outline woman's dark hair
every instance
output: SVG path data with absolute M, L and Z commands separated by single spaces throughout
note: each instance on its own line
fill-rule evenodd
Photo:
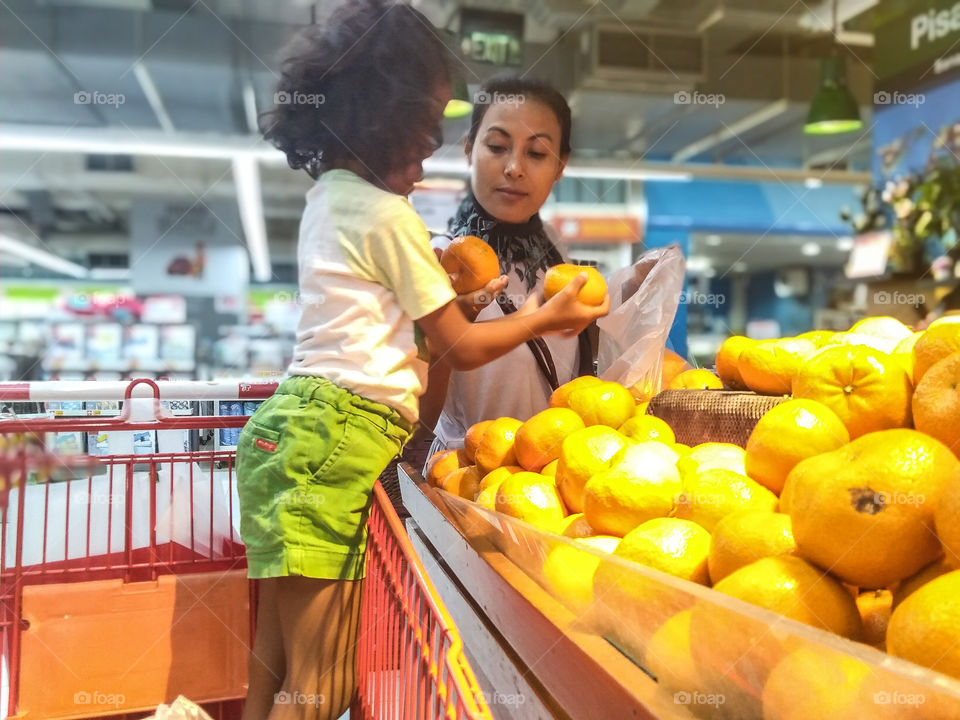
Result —
M 285 153 L 291 169 L 303 168 L 315 179 L 325 170 L 359 162 L 376 178 L 421 159 L 436 149 L 441 130 L 433 96 L 436 86 L 449 80 L 448 51 L 438 32 L 421 13 L 406 5 L 380 0 L 350 0 L 333 13 L 325 24 L 309 26 L 295 36 L 284 51 L 281 76 L 274 95 L 275 108 L 261 115 L 260 127 L 265 138 Z
M 571 135 L 571 113 L 568 103 L 560 92 L 545 82 L 512 74 L 502 74 L 493 77 L 486 81 L 475 96 L 470 128 L 467 137 L 468 148 L 474 144 L 482 121 L 491 104 L 498 101 L 499 96 L 508 96 L 501 101 L 512 102 L 519 97 L 521 102 L 533 99 L 538 101 L 550 108 L 556 117 L 561 128 L 560 149 L 561 157 L 568 155 L 571 151 L 570 139 Z

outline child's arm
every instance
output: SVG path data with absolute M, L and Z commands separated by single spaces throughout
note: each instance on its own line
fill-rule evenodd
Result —
M 564 289 L 539 308 L 529 302 L 518 312 L 494 320 L 472 323 L 468 321 L 455 301 L 447 304 L 417 321 L 429 340 L 439 359 L 458 370 L 471 370 L 493 360 L 534 337 L 557 332 L 577 334 L 592 321 L 606 314 L 609 309 L 609 296 L 601 306 L 589 306 L 577 301 L 576 295 L 586 282 L 588 276 L 582 272 Z

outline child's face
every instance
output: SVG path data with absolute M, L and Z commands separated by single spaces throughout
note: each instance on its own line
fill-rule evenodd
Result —
M 510 223 L 523 223 L 539 211 L 549 195 L 554 182 L 560 178 L 568 158 L 560 156 L 561 129 L 559 120 L 549 106 L 532 99 L 517 102 L 496 102 L 488 108 L 478 129 L 475 144 L 466 148 L 471 170 L 471 183 L 476 199 L 485 210 L 500 221 Z
M 452 95 L 451 85 L 446 81 L 436 87 L 431 95 L 431 108 L 433 112 L 430 127 L 421 129 L 425 138 L 422 152 L 411 162 L 387 175 L 384 180 L 387 189 L 399 195 L 407 196 L 414 188 L 414 184 L 423 178 L 422 162 L 437 149 L 433 141 L 442 138 L 442 128 L 443 112 Z

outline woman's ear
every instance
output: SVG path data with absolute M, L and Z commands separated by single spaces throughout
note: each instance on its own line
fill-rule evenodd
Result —
M 464 141 L 464 152 L 467 160 L 468 166 L 472 164 L 471 159 L 473 147 L 473 142 L 467 137 Z

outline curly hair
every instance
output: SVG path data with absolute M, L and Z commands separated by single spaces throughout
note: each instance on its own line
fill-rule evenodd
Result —
M 310 26 L 299 32 L 285 48 L 281 74 L 274 97 L 275 107 L 260 116 L 260 128 L 265 138 L 285 153 L 291 169 L 305 169 L 315 179 L 326 170 L 360 162 L 372 177 L 381 177 L 411 162 L 418 162 L 438 147 L 441 130 L 432 94 L 437 86 L 450 80 L 449 53 L 438 32 L 422 14 L 406 5 L 380 0 L 350 0 L 333 13 L 326 24 Z
M 475 141 L 481 124 L 492 100 L 502 95 L 521 96 L 526 99 L 534 99 L 547 106 L 554 114 L 561 128 L 559 148 L 561 157 L 571 154 L 571 130 L 572 124 L 570 107 L 562 94 L 550 85 L 542 81 L 513 74 L 499 74 L 484 82 L 475 97 L 486 97 L 488 102 L 475 102 L 473 109 L 470 128 L 466 139 L 467 146 L 471 147 Z

